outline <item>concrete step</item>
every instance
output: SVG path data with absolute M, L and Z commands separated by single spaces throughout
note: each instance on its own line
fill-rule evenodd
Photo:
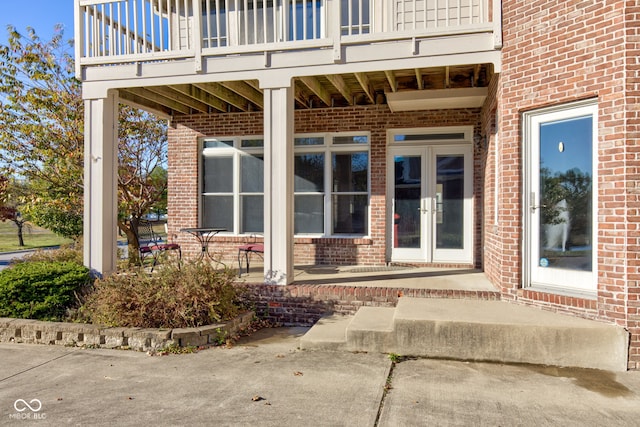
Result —
M 386 353 L 390 352 L 393 347 L 394 341 L 394 322 L 395 308 L 369 307 L 361 307 L 346 328 L 347 348 L 353 351 L 360 351 Z
M 363 307 L 353 317 L 325 318 L 318 322 L 301 340 L 301 348 L 378 352 L 412 356 L 512 363 L 522 363 L 591 368 L 618 371 L 626 371 L 629 335 L 623 328 L 599 322 L 549 312 L 534 308 L 497 301 L 407 298 L 403 296 L 395 309 L 385 308 Z
M 331 315 L 322 317 L 307 333 L 300 338 L 299 347 L 305 350 L 321 349 L 324 350 L 347 350 L 347 346 L 346 329 L 354 316 Z

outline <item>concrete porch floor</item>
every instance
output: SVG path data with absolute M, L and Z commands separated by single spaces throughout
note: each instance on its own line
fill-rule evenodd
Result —
M 335 285 L 359 287 L 377 287 L 407 289 L 420 289 L 470 291 L 498 292 L 498 290 L 486 277 L 482 271 L 475 269 L 439 268 L 427 267 L 397 266 L 341 266 L 319 265 L 295 265 L 294 270 L 294 283 L 299 285 L 303 284 L 314 285 Z M 249 274 L 243 273 L 240 280 L 249 283 L 259 283 L 263 281 L 263 263 L 251 261 Z

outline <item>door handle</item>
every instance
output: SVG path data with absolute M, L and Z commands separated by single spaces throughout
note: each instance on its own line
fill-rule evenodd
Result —
M 544 204 L 538 205 L 536 205 L 536 194 L 535 192 L 531 192 L 530 195 L 530 208 L 533 214 L 534 212 L 535 214 L 536 209 L 545 208 L 548 206 Z

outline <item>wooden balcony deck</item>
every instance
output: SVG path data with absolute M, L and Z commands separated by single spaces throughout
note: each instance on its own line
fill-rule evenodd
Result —
M 117 89 L 120 101 L 166 117 L 195 114 L 263 111 L 263 87 L 295 86 L 296 109 L 321 108 L 387 103 L 386 94 L 407 91 L 461 90 L 453 96 L 468 97 L 464 89 L 486 88 L 495 72 L 500 72 L 501 22 L 501 0 L 136 0 L 75 0 L 76 76 L 85 83 L 83 90 L 86 98 L 103 98 L 109 89 Z
M 309 49 L 331 49 L 337 60 L 341 59 L 341 45 L 380 42 L 482 32 L 493 32 L 499 44 L 501 0 L 491 0 L 245 0 L 75 0 L 76 54 L 78 67 L 105 64 L 197 58 L 205 56 L 246 54 L 256 52 Z

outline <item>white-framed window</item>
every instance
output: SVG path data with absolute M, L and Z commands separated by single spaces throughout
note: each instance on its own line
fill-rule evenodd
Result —
M 264 180 L 264 166 L 263 141 L 261 137 L 249 137 L 213 138 L 203 140 L 201 171 L 201 222 L 203 226 L 220 227 L 239 234 L 263 232 Z
M 296 235 L 319 236 L 363 236 L 369 233 L 370 164 L 370 137 L 368 133 L 329 133 L 296 135 L 294 139 L 294 227 Z M 234 234 L 259 233 L 263 231 L 264 217 L 264 156 L 262 135 L 249 137 L 205 138 L 202 143 L 201 184 L 201 226 L 206 227 L 224 228 Z

